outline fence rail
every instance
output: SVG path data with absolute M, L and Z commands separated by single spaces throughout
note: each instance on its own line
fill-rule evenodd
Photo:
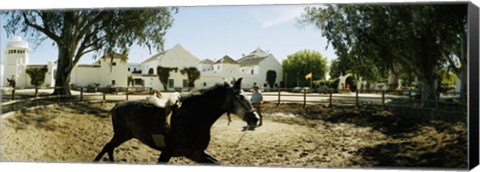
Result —
M 410 92 L 406 95 L 399 95 L 389 94 L 383 90 L 374 90 L 368 93 L 361 90 L 349 93 L 334 93 L 330 91 L 326 93 L 320 93 L 310 92 L 305 89 L 299 93 L 279 89 L 274 92 L 263 92 L 265 102 L 276 103 L 278 107 L 281 103 L 296 103 L 303 104 L 304 108 L 308 104 L 322 104 L 329 107 L 346 105 L 355 106 L 371 105 L 375 106 L 413 108 L 420 108 L 447 113 L 466 113 L 467 109 L 466 103 L 461 101 L 457 101 L 459 96 L 446 95 L 437 100 L 421 100 L 415 95 Z M 14 110 L 20 106 L 34 106 L 42 104 L 78 101 L 120 101 L 132 99 L 145 99 L 145 96 L 153 95 L 153 88 L 147 87 L 99 87 L 93 89 L 86 87 L 79 87 L 71 88 L 72 95 L 68 96 L 55 96 L 51 95 L 55 87 L 47 88 L 23 89 L 2 89 L 2 113 Z M 251 96 L 251 92 L 246 92 L 246 96 Z M 427 107 L 424 107 L 423 104 L 431 104 Z

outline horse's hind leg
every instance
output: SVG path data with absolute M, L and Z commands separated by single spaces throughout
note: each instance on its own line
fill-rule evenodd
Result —
M 202 151 L 186 157 L 198 163 L 205 164 L 211 164 L 220 165 L 220 162 L 213 157 L 206 153 L 207 152 Z
M 114 135 L 110 142 L 105 145 L 101 151 L 96 157 L 94 160 L 94 162 L 96 162 L 100 160 L 102 156 L 106 153 L 108 153 L 109 159 L 109 161 L 114 161 L 113 152 L 115 148 L 119 146 L 126 141 L 130 140 L 132 137 L 121 136 L 117 134 L 114 134 Z

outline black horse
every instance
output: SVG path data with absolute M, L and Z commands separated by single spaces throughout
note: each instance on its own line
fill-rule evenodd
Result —
M 112 110 L 112 119 L 114 135 L 110 142 L 105 145 L 94 161 L 99 161 L 104 154 L 107 153 L 110 161 L 114 161 L 113 150 L 126 141 L 135 138 L 152 148 L 162 151 L 158 159 L 158 163 L 167 163 L 171 157 L 184 156 L 198 163 L 209 163 L 220 164 L 217 160 L 205 152 L 210 142 L 210 130 L 215 121 L 220 118 L 222 114 L 229 113 L 233 113 L 245 121 L 248 125 L 248 129 L 253 130 L 257 125 L 259 117 L 252 107 L 251 103 L 242 95 L 240 86 L 241 78 L 234 83 L 233 87 L 226 82 L 223 84 L 218 84 L 209 88 L 196 91 L 180 97 L 180 106 L 176 109 L 172 107 L 169 125 L 162 125 L 162 119 L 168 119 L 164 116 L 171 110 L 147 106 L 141 101 L 128 101 L 117 104 Z M 158 143 L 153 137 L 158 131 L 162 131 L 163 142 L 160 147 Z

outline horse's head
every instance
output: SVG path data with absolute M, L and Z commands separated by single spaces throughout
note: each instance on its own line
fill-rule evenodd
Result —
M 254 130 L 257 126 L 257 124 L 260 119 L 259 115 L 255 111 L 249 100 L 242 94 L 241 84 L 242 78 L 241 78 L 236 81 L 234 81 L 234 84 L 232 88 L 231 86 L 231 91 L 228 96 L 227 100 L 229 100 L 232 102 L 225 102 L 231 104 L 231 106 L 227 109 L 227 113 L 232 113 L 236 115 L 246 122 L 248 125 L 247 129 L 250 130 Z

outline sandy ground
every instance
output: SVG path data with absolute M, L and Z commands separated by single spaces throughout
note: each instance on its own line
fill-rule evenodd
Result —
M 410 167 L 460 168 L 467 168 L 467 138 L 465 118 L 440 116 L 405 113 L 401 115 L 389 111 L 372 108 L 337 107 L 332 109 L 319 106 L 309 105 L 305 108 L 297 104 L 283 104 L 278 107 L 270 103 L 264 105 L 264 125 L 254 131 L 242 132 L 241 128 L 246 124 L 232 114 L 232 122 L 229 126 L 226 116 L 221 117 L 212 128 L 212 139 L 207 151 L 225 166 L 260 166 L 293 167 Z M 1 122 L 0 161 L 42 162 L 91 162 L 97 154 L 113 135 L 109 111 L 114 103 L 104 103 L 52 105 L 21 110 L 14 114 L 3 116 Z M 154 164 L 160 153 L 133 139 L 118 147 L 115 151 L 116 163 Z M 191 161 L 183 158 L 172 158 L 169 164 L 195 164 Z M 103 162 L 108 158 L 104 155 Z

